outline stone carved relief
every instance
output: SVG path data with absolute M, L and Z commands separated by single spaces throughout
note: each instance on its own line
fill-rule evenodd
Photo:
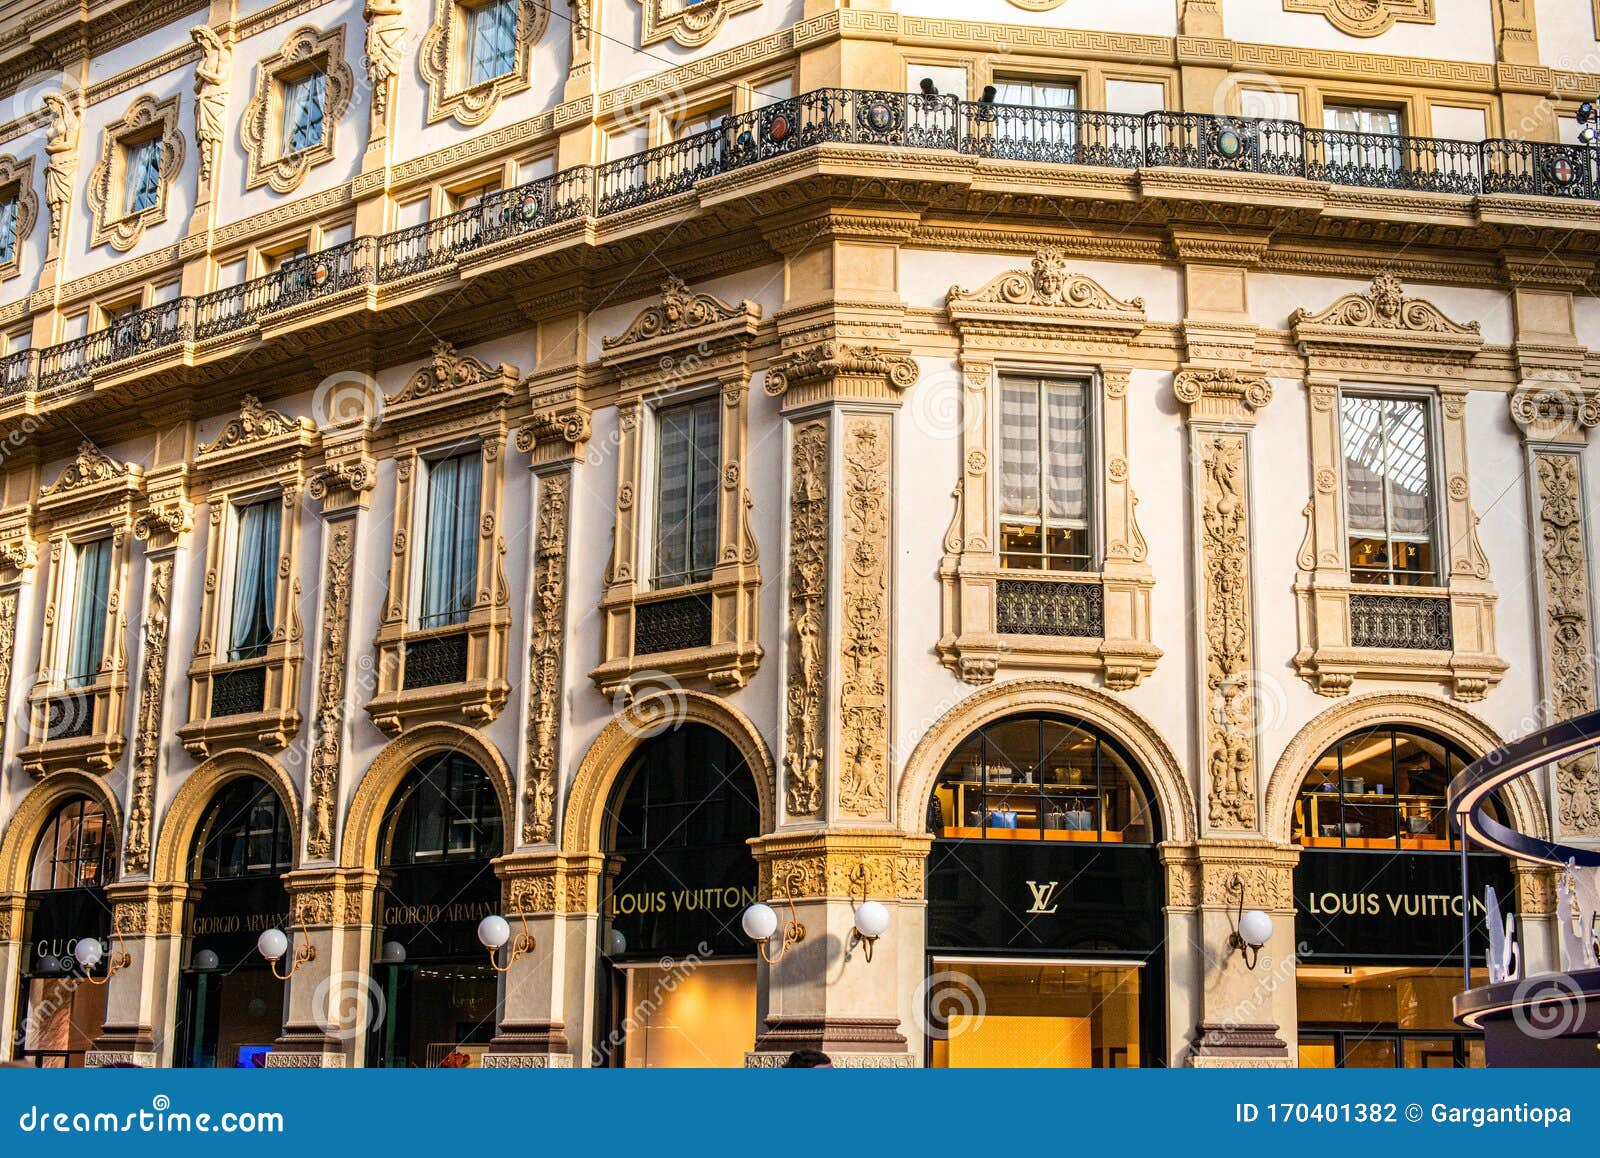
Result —
M 524 843 L 544 843 L 554 840 L 555 801 L 557 789 L 565 607 L 566 556 L 568 533 L 570 475 L 562 471 L 540 478 L 534 565 L 534 604 L 530 635 L 529 680 L 528 765 L 525 789 L 523 837 Z
M 435 343 L 430 362 L 416 371 L 396 393 L 385 398 L 385 404 L 389 406 L 414 401 L 437 394 L 491 381 L 500 377 L 504 371 L 469 355 L 463 354 L 450 342 L 442 340 Z
M 46 92 L 42 97 L 49 116 L 46 139 L 45 195 L 50 217 L 49 240 L 53 246 L 59 243 L 63 225 L 70 213 L 81 121 L 75 100 L 64 93 Z
M 674 275 L 667 278 L 660 287 L 661 304 L 646 307 L 623 333 L 603 338 L 603 347 L 609 350 L 630 344 L 749 316 L 760 317 L 760 308 L 747 300 L 733 306 L 708 293 L 695 293 L 681 278 Z
M 1284 12 L 1319 14 L 1340 31 L 1352 36 L 1367 38 L 1377 36 L 1389 30 L 1398 22 L 1432 24 L 1436 22 L 1435 0 L 1284 0 Z
M 217 153 L 226 138 L 225 122 L 230 92 L 229 87 L 232 71 L 232 46 L 207 24 L 191 28 L 191 37 L 200 52 L 200 59 L 196 62 L 194 87 L 195 97 L 195 138 L 199 148 L 199 180 L 202 186 L 209 186 L 212 180 Z
M 86 439 L 80 442 L 74 461 L 67 466 L 55 483 L 41 488 L 41 495 L 46 497 L 61 495 L 80 488 L 124 478 L 133 473 L 142 473 L 132 464 L 118 461 L 104 454 L 92 441 Z
M 918 379 L 917 363 L 909 357 L 886 352 L 873 345 L 842 343 L 830 339 L 798 351 L 770 367 L 765 378 L 764 389 L 770 396 L 781 397 L 796 384 L 842 376 L 882 377 L 896 390 L 908 390 Z
M 850 417 L 845 426 L 842 561 L 842 626 L 840 691 L 841 753 L 839 800 L 841 810 L 850 816 L 871 817 L 886 815 L 888 724 L 889 579 L 891 418 L 883 415 Z
M 0 702 L 9 702 L 9 698 L 15 649 L 18 605 L 19 595 L 15 587 L 0 593 Z M 0 716 L 0 741 L 4 740 L 6 720 Z
M 1032 260 L 1030 270 L 1013 270 L 996 277 L 977 290 L 968 291 L 952 285 L 946 296 L 947 304 L 963 302 L 1055 307 L 1093 313 L 1142 319 L 1144 303 L 1142 297 L 1124 301 L 1116 298 L 1091 277 L 1067 271 L 1065 250 L 1048 246 L 1039 251 Z
M 1391 274 L 1383 274 L 1375 278 L 1368 292 L 1343 295 L 1325 310 L 1314 314 L 1304 309 L 1296 309 L 1289 317 L 1291 328 L 1304 327 L 1389 330 L 1412 334 L 1469 337 L 1480 335 L 1480 325 L 1477 321 L 1461 324 L 1452 321 L 1436 306 L 1427 300 L 1405 296 L 1399 278 Z
M 785 774 L 785 807 L 792 816 L 818 815 L 822 805 L 822 777 L 826 736 L 825 682 L 826 594 L 828 580 L 829 488 L 829 427 L 821 421 L 804 424 L 794 432 L 790 509 L 791 543 L 789 609 L 791 636 L 789 641 L 786 750 L 783 761 Z
M 208 454 L 271 438 L 298 433 L 305 424 L 302 420 L 293 419 L 263 406 L 257 396 L 245 395 L 241 401 L 240 417 L 229 422 L 211 443 L 197 447 L 199 454 Z
M 1207 433 L 1201 437 L 1201 534 L 1207 707 L 1205 733 L 1209 821 L 1216 829 L 1251 829 L 1256 823 L 1255 723 L 1252 690 L 1248 685 L 1253 664 L 1249 600 L 1249 541 L 1245 439 L 1241 434 Z
M 1535 456 L 1549 712 L 1553 721 L 1568 719 L 1593 710 L 1596 706 L 1589 578 L 1587 568 L 1581 480 L 1578 456 L 1566 453 L 1539 453 Z M 1560 825 L 1564 831 L 1586 836 L 1600 832 L 1600 767 L 1593 752 L 1559 761 L 1556 770 Z
M 143 625 L 143 670 L 133 752 L 133 781 L 124 850 L 124 873 L 144 873 L 149 867 L 153 798 L 162 740 L 163 697 L 174 559 L 169 554 L 151 560 L 149 590 Z
M 466 57 L 467 45 L 460 43 L 467 30 L 461 0 L 434 0 L 434 18 L 423 37 L 416 64 L 426 83 L 428 94 L 427 122 L 431 124 L 449 116 L 468 128 L 482 123 L 492 115 L 504 97 L 529 89 L 533 46 L 541 40 L 548 21 L 550 6 L 545 0 L 518 0 L 516 16 L 515 58 L 510 71 L 474 86 L 463 84 L 457 61 Z
M 306 850 L 307 860 L 329 860 L 333 855 L 336 804 L 345 710 L 347 653 L 350 628 L 350 606 L 354 575 L 355 520 L 343 519 L 331 527 L 324 590 L 324 602 L 320 640 L 321 667 L 319 673 L 307 797 L 308 831 Z
M 759 6 L 762 0 L 636 0 L 643 8 L 642 19 L 641 48 L 669 39 L 684 47 L 696 47 L 714 39 L 730 16 Z

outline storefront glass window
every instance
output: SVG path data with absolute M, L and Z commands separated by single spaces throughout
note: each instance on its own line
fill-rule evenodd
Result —
M 627 1007 L 635 1012 L 638 1027 L 629 1037 L 624 1064 L 629 1068 L 740 1068 L 753 1044 L 753 1028 L 756 1022 L 756 977 L 753 962 L 681 962 L 669 967 L 645 964 L 625 967 Z
M 1126 758 L 1102 736 L 1065 717 L 1032 715 L 1011 717 L 983 727 L 966 739 L 942 769 L 929 811 L 929 830 L 936 836 L 965 839 L 1150 843 L 1154 838 L 1149 800 Z
M 72 955 L 79 938 L 98 937 L 105 951 L 94 973 L 97 982 L 104 979 L 111 950 L 110 907 L 102 890 L 113 872 L 115 853 L 103 808 L 87 798 L 77 798 L 62 805 L 42 829 L 30 865 L 29 918 L 19 997 L 17 1059 L 42 1068 L 79 1068 L 103 1026 L 106 994 L 103 985 L 88 983 Z
M 483 769 L 465 757 L 440 754 L 413 768 L 397 791 L 380 847 L 383 873 L 375 901 L 379 926 L 374 932 L 374 980 L 383 993 L 382 1013 L 369 1028 L 368 1065 L 405 1068 L 469 1068 L 478 1066 L 497 1027 L 500 985 L 475 935 L 479 920 L 501 910 L 501 889 L 490 859 L 503 853 L 503 819 L 495 791 Z
M 1316 848 L 1397 849 L 1446 852 L 1456 848 L 1456 838 L 1446 811 L 1446 792 L 1450 780 L 1472 759 L 1457 744 L 1417 730 L 1385 726 L 1357 732 L 1328 748 L 1316 762 L 1304 782 L 1294 811 L 1295 838 L 1302 846 Z
M 940 1068 L 1123 1068 L 1140 1066 L 1140 1007 L 1141 969 L 1134 965 L 1101 965 L 1030 961 L 999 963 L 947 960 L 934 962 L 937 997 L 931 1008 L 931 1065 Z
M 282 800 L 271 786 L 253 776 L 232 781 L 218 792 L 196 830 L 190 861 L 190 887 L 185 920 L 185 965 L 180 981 L 175 1065 L 196 1068 L 261 1068 L 281 1030 L 285 987 L 255 949 L 262 929 L 289 927 L 289 902 L 280 875 L 293 867 L 293 827 Z
M 1299 1029 L 1299 1065 L 1303 1068 L 1463 1068 L 1483 1065 L 1481 1040 L 1474 1035 L 1461 1033 L 1453 1021 L 1451 1000 L 1463 987 L 1459 967 L 1301 966 L 1296 971 Z M 1474 986 L 1487 982 L 1485 970 L 1473 970 Z

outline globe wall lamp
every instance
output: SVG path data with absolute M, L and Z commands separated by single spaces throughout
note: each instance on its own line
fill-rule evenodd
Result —
M 510 923 L 501 915 L 490 915 L 481 920 L 477 929 L 477 936 L 481 944 L 487 949 L 491 966 L 498 973 L 508 973 L 516 961 L 536 948 L 536 941 L 527 927 L 526 913 L 519 907 L 517 914 L 522 927 L 514 938 Z M 505 966 L 499 965 L 498 952 L 509 942 L 511 947 Z
M 762 958 L 770 965 L 775 964 L 791 947 L 805 938 L 805 928 L 799 921 L 793 893 L 803 880 L 803 871 L 797 864 L 783 877 L 784 897 L 790 908 L 791 916 L 782 933 L 781 944 L 775 957 L 769 951 L 769 942 L 778 929 L 779 921 L 778 915 L 770 905 L 760 902 L 749 905 L 742 915 L 741 924 L 746 935 L 757 944 Z
M 282 981 L 288 981 L 302 966 L 316 959 L 316 948 L 310 942 L 308 937 L 302 936 L 302 943 L 295 949 L 288 972 L 279 972 L 278 961 L 288 953 L 290 945 L 290 936 L 280 929 L 272 928 L 263 932 L 258 939 L 257 948 L 261 955 L 268 960 L 273 976 Z
M 1271 916 L 1263 910 L 1253 909 L 1248 911 L 1244 910 L 1245 886 L 1240 875 L 1234 875 L 1229 888 L 1239 894 L 1233 923 L 1234 927 L 1228 941 L 1230 952 L 1237 951 L 1243 956 L 1247 968 L 1254 970 L 1258 962 L 1260 951 L 1272 937 L 1273 923 Z
M 851 944 L 860 943 L 863 947 L 866 960 L 871 961 L 875 942 L 886 930 L 890 921 L 890 914 L 886 907 L 879 902 L 867 899 L 867 874 L 866 863 L 862 862 L 851 872 L 852 885 L 859 884 L 861 889 L 861 903 L 855 907 L 854 926 L 851 937 Z
M 105 957 L 105 952 L 98 938 L 92 937 L 78 938 L 73 949 L 73 956 L 84 973 L 84 979 L 96 986 L 106 986 L 114 975 L 131 964 L 131 957 L 122 946 L 119 935 L 117 950 L 112 953 L 109 959 L 105 976 L 97 979 L 92 972 Z

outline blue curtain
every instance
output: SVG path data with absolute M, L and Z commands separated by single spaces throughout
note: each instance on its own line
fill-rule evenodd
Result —
M 107 612 L 112 539 L 106 538 L 83 544 L 77 548 L 76 576 L 66 681 L 70 687 L 93 683 L 103 659 Z
M 477 450 L 432 463 L 428 473 L 426 538 L 419 623 L 423 628 L 464 622 L 475 597 L 480 490 L 482 465 Z
M 282 504 L 279 499 L 269 499 L 242 507 L 238 512 L 237 545 L 234 562 L 234 595 L 231 615 L 230 658 L 237 660 L 263 655 L 274 631 L 276 579 Z
M 14 197 L 0 203 L 0 262 L 9 262 L 14 258 L 16 246 L 16 232 L 19 208 L 19 201 Z

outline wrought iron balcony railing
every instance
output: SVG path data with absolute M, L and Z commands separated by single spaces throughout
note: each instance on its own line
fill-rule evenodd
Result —
M 128 313 L 99 330 L 43 350 L 39 357 L 38 389 L 47 390 L 88 377 L 102 368 L 130 358 L 142 356 L 186 340 L 190 334 L 193 298 L 180 298 L 148 308 Z
M 373 239 L 364 237 L 288 260 L 270 274 L 195 298 L 195 340 L 200 341 L 255 325 L 267 314 L 371 282 Z
M 1387 648 L 1447 651 L 1453 648 L 1451 602 L 1447 596 L 1363 594 L 1351 594 L 1349 601 L 1352 646 L 1364 648 Z
M 1296 122 L 1168 111 L 1140 115 L 965 101 L 953 96 L 829 88 L 800 94 L 736 116 L 675 142 L 595 166 L 578 166 L 485 197 L 478 206 L 374 238 L 365 237 L 291 261 L 265 278 L 132 314 L 103 331 L 41 350 L 37 359 L 14 356 L 0 363 L 0 396 L 22 393 L 34 381 L 40 390 L 85 378 L 102 366 L 184 340 L 191 332 L 198 341 L 256 324 L 266 314 L 360 285 L 393 281 L 446 264 L 493 242 L 588 216 L 605 217 L 689 191 L 702 180 L 803 149 L 835 142 L 940 151 L 986 159 L 1119 168 L 1173 168 L 1275 175 L 1340 185 L 1463 195 L 1519 195 L 1600 200 L 1600 147 L 1497 139 L 1474 142 L 1313 129 Z

